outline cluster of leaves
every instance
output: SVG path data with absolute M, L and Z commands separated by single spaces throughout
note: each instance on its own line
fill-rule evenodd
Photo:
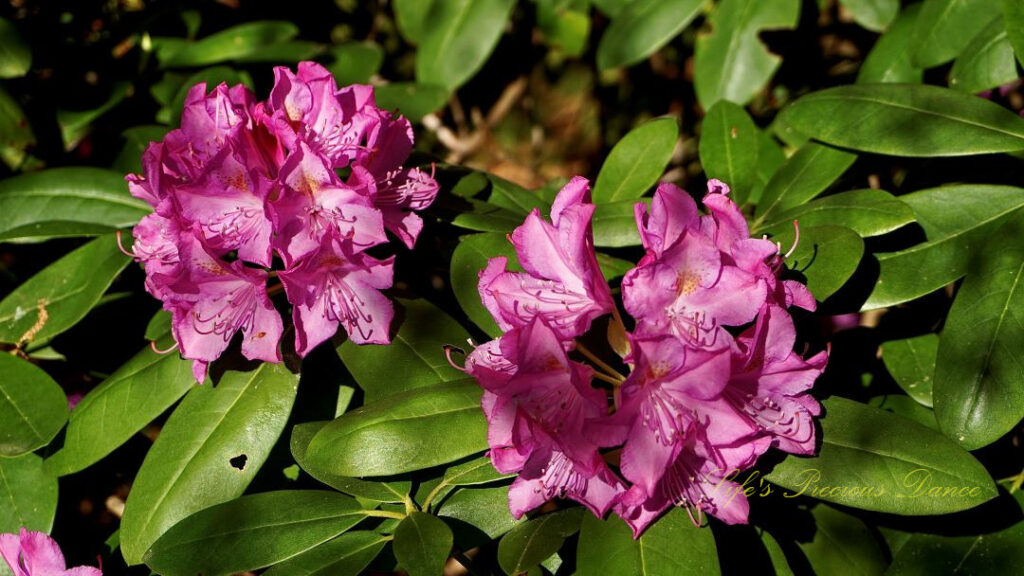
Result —
M 8 258 L 0 313 L 0 387 L 0 502 L 0 531 L 51 530 L 84 560 L 96 556 L 96 539 L 110 536 L 107 572 L 143 562 L 159 574 L 224 574 L 272 566 L 266 574 L 356 574 L 368 569 L 438 575 L 451 556 L 476 573 L 680 574 L 774 569 L 776 573 L 982 573 L 1020 564 L 1024 541 L 1020 427 L 1024 409 L 1024 188 L 1019 187 L 1024 121 L 1009 110 L 1024 53 L 1024 5 L 1014 0 L 819 0 L 532 0 L 395 0 L 372 10 L 340 2 L 330 44 L 306 39 L 306 23 L 263 19 L 208 27 L 229 8 L 187 10 L 142 19 L 120 12 L 108 38 L 93 28 L 82 42 L 101 46 L 129 71 L 99 83 L 104 92 L 89 110 L 57 108 L 25 98 L 58 62 L 23 30 L 47 26 L 46 13 L 0 21 L 0 157 L 13 175 L 0 182 L 0 253 Z M 752 526 L 695 528 L 680 509 L 666 515 L 636 541 L 618 519 L 601 520 L 560 502 L 518 522 L 507 512 L 507 478 L 490 467 L 479 387 L 445 360 L 442 347 L 501 333 L 479 301 L 476 276 L 489 257 L 513 254 L 505 236 L 535 207 L 545 213 L 564 179 L 531 190 L 487 171 L 438 163 L 444 187 L 415 254 L 399 254 L 395 295 L 402 297 L 391 346 L 325 345 L 301 364 L 253 365 L 229 359 L 214 369 L 216 385 L 195 386 L 185 360 L 153 351 L 171 344 L 166 315 L 141 323 L 156 308 L 112 235 L 135 224 L 150 208 L 128 195 L 122 174 L 138 170 L 140 152 L 175 124 L 187 89 L 199 81 L 269 85 L 269 65 L 316 59 L 328 65 L 341 83 L 375 82 L 378 103 L 424 123 L 421 151 L 465 155 L 445 142 L 443 125 L 464 116 L 453 95 L 492 101 L 487 82 L 509 82 L 531 65 L 559 73 L 591 68 L 621 90 L 635 80 L 662 90 L 675 85 L 663 62 L 692 58 L 692 92 L 679 99 L 700 113 L 637 122 L 612 148 L 596 173 L 594 234 L 603 273 L 614 283 L 640 254 L 632 209 L 662 178 L 726 180 L 750 217 L 752 231 L 790 247 L 798 219 L 801 237 L 788 263 L 822 303 L 818 315 L 799 319 L 803 339 L 816 347 L 831 341 L 831 365 L 814 390 L 825 406 L 817 458 L 778 457 L 739 477 L 752 501 Z M 821 18 L 849 17 L 870 48 L 854 79 L 795 77 L 782 84 L 787 62 L 764 43 L 778 29 L 814 36 Z M 74 520 L 81 480 L 126 474 L 132 489 L 106 477 L 98 490 L 113 492 L 115 515 Z M 111 126 L 121 126 L 121 153 L 97 151 Z M 522 38 L 542 43 L 540 63 L 523 64 Z M 836 329 L 848 313 L 859 313 L 855 329 Z M 88 393 L 70 412 L 65 391 Z M 106 167 L 62 166 L 75 156 Z M 484 119 L 481 126 L 499 132 L 498 120 Z

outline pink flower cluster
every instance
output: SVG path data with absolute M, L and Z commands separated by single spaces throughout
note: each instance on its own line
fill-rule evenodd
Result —
M 221 355 L 237 332 L 242 331 L 242 351 L 245 357 L 279 363 L 283 323 L 268 294 L 268 278 L 278 278 L 292 306 L 297 351 L 301 356 L 336 333 L 339 323 L 356 343 L 388 343 L 393 304 L 379 291 L 391 287 L 393 258 L 382 260 L 368 255 L 366 250 L 387 242 L 386 229 L 412 248 L 423 224 L 415 212 L 429 206 L 439 190 L 432 176 L 416 168 L 402 168 L 414 144 L 410 122 L 376 107 L 372 87 L 357 85 L 339 89 L 330 73 L 317 63 L 302 62 L 296 74 L 284 67 L 275 68 L 275 84 L 268 100 L 258 102 L 246 87 L 219 85 L 208 95 L 204 83 L 193 87 L 186 100 L 179 129 L 170 131 L 162 142 L 151 143 L 143 156 L 144 174 L 127 176 L 131 194 L 150 203 L 155 211 L 134 227 L 134 255 L 147 271 L 146 287 L 172 315 L 173 334 L 183 356 L 193 360 L 196 380 L 203 381 L 208 364 Z
M 602 277 L 593 246 L 588 181 L 577 176 L 557 195 L 549 223 L 535 210 L 510 237 L 524 272 L 507 271 L 505 258 L 492 258 L 480 275 L 479 296 L 505 334 L 470 352 L 465 366 L 485 390 L 482 403 L 489 425 L 490 457 L 498 471 L 519 474 L 509 491 L 511 512 L 517 517 L 557 496 L 578 500 L 600 517 L 612 510 L 630 524 L 636 536 L 671 505 L 683 506 L 693 515 L 710 514 L 730 524 L 747 521 L 748 503 L 731 476 L 750 467 L 770 446 L 801 455 L 815 451 L 814 418 L 821 406 L 806 392 L 827 364 L 825 351 L 806 360 L 794 352 L 795 328 L 787 309 L 793 305 L 813 311 L 816 301 L 801 283 L 779 279 L 784 257 L 770 240 L 750 238 L 747 223 L 722 182 L 712 180 L 703 203 L 709 213 L 701 215 L 692 197 L 670 183 L 659 186 L 649 209 L 643 202 L 636 205 L 636 220 L 646 254 L 621 282 L 623 307 L 635 320 L 623 362 L 631 371 L 626 378 L 577 341 L 597 318 L 612 313 L 614 323 L 622 323 L 608 284 Z M 608 384 L 607 390 L 593 386 L 595 380 Z M 577 354 L 591 364 L 571 359 Z
M 0 555 L 9 567 L 14 576 L 102 576 L 101 570 L 86 565 L 68 569 L 59 545 L 45 533 L 31 531 L 21 528 L 19 534 L 0 534 Z

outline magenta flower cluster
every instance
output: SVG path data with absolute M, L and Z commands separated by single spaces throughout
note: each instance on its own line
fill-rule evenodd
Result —
M 68 568 L 59 545 L 45 533 L 32 531 L 21 528 L 18 534 L 0 534 L 0 555 L 9 567 L 13 576 L 102 576 L 101 570 L 88 566 Z
M 127 176 L 131 193 L 155 208 L 134 228 L 134 256 L 146 267 L 146 288 L 171 313 L 173 333 L 183 357 L 194 360 L 195 379 L 204 380 L 208 364 L 221 355 L 237 332 L 242 332 L 241 352 L 248 358 L 280 363 L 283 323 L 268 294 L 268 278 L 277 277 L 292 307 L 297 351 L 302 356 L 336 333 L 339 323 L 356 343 L 387 343 L 394 305 L 379 291 L 391 287 L 393 258 L 379 259 L 367 254 L 367 250 L 387 242 L 386 229 L 412 248 L 423 224 L 416 212 L 429 206 L 439 189 L 430 173 L 402 166 L 411 152 L 414 137 L 408 120 L 376 107 L 371 86 L 355 85 L 339 89 L 330 73 L 317 63 L 302 62 L 296 74 L 284 67 L 275 68 L 275 84 L 268 100 L 258 102 L 246 87 L 219 85 L 207 95 L 204 83 L 193 87 L 186 100 L 179 129 L 169 132 L 163 141 L 150 144 L 143 157 L 144 174 Z
M 465 367 L 485 389 L 482 403 L 489 425 L 490 458 L 499 472 L 519 474 L 509 490 L 510 509 L 516 518 L 556 496 L 579 501 L 600 517 L 613 509 L 638 535 L 671 505 L 683 506 L 695 519 L 706 513 L 732 524 L 747 522 L 748 502 L 733 478 L 772 446 L 791 453 L 810 454 L 816 449 L 814 419 L 821 406 L 807 392 L 826 365 L 826 351 L 807 359 L 794 352 L 795 328 L 788 307 L 815 308 L 815 300 L 803 284 L 780 278 L 784 256 L 771 240 L 750 238 L 747 222 L 721 182 L 712 179 L 703 203 L 708 213 L 702 216 L 693 198 L 672 184 L 660 185 L 649 208 L 639 202 L 634 213 L 646 255 L 624 277 L 621 287 L 623 308 L 634 318 L 632 331 L 624 337 L 623 363 L 631 370 L 626 377 L 577 341 L 599 317 L 611 314 L 611 326 L 626 330 L 596 258 L 590 226 L 595 207 L 589 200 L 589 182 L 577 176 L 562 189 L 552 206 L 550 223 L 535 210 L 511 236 L 523 272 L 508 271 L 505 258 L 492 258 L 480 275 L 479 296 L 505 334 L 471 351 Z

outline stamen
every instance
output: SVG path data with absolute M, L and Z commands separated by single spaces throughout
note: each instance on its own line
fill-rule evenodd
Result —
M 139 260 L 138 256 L 135 253 L 124 248 L 122 242 L 122 231 L 117 229 L 116 234 L 116 239 L 117 245 L 120 251 L 131 258 L 135 260 Z
M 168 348 L 164 350 L 159 349 L 157 346 L 156 341 L 150 341 L 150 346 L 153 352 L 160 355 L 164 355 L 170 353 L 178 349 L 178 343 L 176 342 Z
M 451 356 L 452 352 L 456 352 L 465 356 L 465 350 L 450 344 L 446 344 L 442 346 L 444 351 L 446 359 L 450 365 L 454 368 L 463 372 L 468 372 L 464 366 L 459 366 L 455 364 Z
M 795 251 L 798 245 L 800 236 L 798 221 L 794 219 L 793 224 L 795 232 L 795 237 L 792 246 L 789 250 L 783 257 L 783 259 L 789 258 Z

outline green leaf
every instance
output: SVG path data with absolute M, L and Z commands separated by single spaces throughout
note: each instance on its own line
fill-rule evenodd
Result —
M 155 341 L 172 331 L 172 317 L 170 313 L 162 309 L 155 312 L 147 324 L 144 335 L 145 340 Z
M 128 173 L 142 173 L 143 169 L 141 158 L 150 143 L 163 140 L 168 130 L 168 126 L 156 125 L 139 125 L 126 129 L 122 133 L 125 142 L 112 166 L 112 170 L 120 175 Z M 121 187 L 126 188 L 122 177 Z
M 442 86 L 450 90 L 459 87 L 472 77 L 482 66 L 496 46 L 515 4 L 515 0 L 436 0 L 431 7 L 424 24 L 415 63 L 417 81 Z
M 802 205 L 820 194 L 841 177 L 856 159 L 856 155 L 815 143 L 808 143 L 803 146 L 779 168 L 766 185 L 755 212 L 757 219 L 754 224 L 754 229 L 761 228 L 761 223 L 769 219 L 776 219 L 776 213 Z
M 283 430 L 296 395 L 297 377 L 286 370 L 283 365 L 264 363 L 251 372 L 226 372 L 218 383 L 194 387 L 169 418 L 138 472 L 127 500 L 121 525 L 121 549 L 127 563 L 138 564 L 145 551 L 163 534 L 182 519 L 200 510 L 238 497 L 253 479 Z M 225 516 L 223 521 L 239 522 L 239 517 Z
M 759 35 L 762 30 L 795 28 L 800 14 L 800 0 L 721 0 L 710 17 L 711 32 L 698 36 L 695 49 L 694 70 L 694 87 L 701 105 L 708 108 L 720 100 L 727 100 L 742 105 L 749 103 L 769 82 L 781 62 L 781 58 L 770 53 L 761 41 Z
M 815 530 L 813 538 L 809 543 L 798 543 L 816 574 L 842 574 L 872 576 L 879 576 L 885 572 L 886 566 L 885 555 L 868 526 L 859 519 L 824 505 L 817 505 L 811 512 L 814 518 Z
M 1020 566 L 1024 561 L 1024 522 L 1018 521 L 1012 525 L 999 531 L 969 536 L 943 536 L 921 533 L 910 535 L 904 545 L 893 554 L 893 561 L 887 573 L 896 576 L 928 576 L 936 574 L 997 574 L 1012 566 Z M 1015 507 L 1007 511 L 1009 517 L 1019 517 L 1024 511 L 1024 491 L 1016 491 L 1012 497 L 1004 496 L 1008 506 Z
M 916 23 L 912 41 L 914 48 L 913 56 L 915 65 L 921 68 L 930 68 L 947 62 L 961 54 L 971 41 L 998 13 L 998 0 L 925 0 Z
M 936 417 L 943 432 L 969 450 L 980 448 L 997 440 L 1016 426 L 1024 416 L 1024 364 L 1020 353 L 1024 345 L 1024 217 L 1017 216 L 1001 228 L 974 258 L 973 267 L 958 292 L 941 334 L 935 369 L 934 404 Z
M 573 57 L 580 57 L 586 48 L 591 26 L 591 19 L 588 13 L 579 10 L 569 9 L 558 6 L 559 2 L 538 2 L 536 6 L 537 10 L 537 25 L 544 37 L 545 43 L 549 46 L 560 49 L 567 55 Z
M 155 572 L 166 574 L 201 574 L 210 576 L 250 571 L 286 560 L 315 547 L 348 530 L 366 517 L 357 501 L 351 498 L 334 492 L 303 490 L 270 492 L 245 496 L 201 510 L 171 527 L 146 553 L 144 560 Z
M 623 276 L 632 268 L 636 266 L 636 262 L 613 257 L 603 253 L 596 253 L 599 268 L 600 267 L 605 280 L 609 281 Z
M 26 149 L 36 145 L 36 140 L 30 124 L 27 117 L 16 101 L 0 86 L 0 160 L 13 170 L 19 169 L 25 165 L 28 157 Z
M 867 310 L 891 306 L 918 298 L 957 280 L 968 272 L 971 261 L 978 249 L 993 232 L 1024 205 L 1024 189 L 1010 187 L 969 184 L 923 190 L 899 197 L 912 208 L 927 237 L 927 241 L 902 251 L 878 255 L 879 275 L 874 289 L 862 308 Z
M 508 490 L 507 486 L 492 488 L 473 488 L 457 490 L 450 496 L 443 500 L 437 514 L 442 517 L 450 518 L 464 522 L 471 525 L 486 534 L 490 539 L 495 539 L 506 533 L 520 523 L 525 522 L 525 518 L 518 520 L 514 519 L 509 510 Z
M 438 0 L 394 0 L 392 4 L 399 33 L 411 44 L 419 44 L 424 34 L 428 16 Z
M 133 225 L 152 210 L 147 203 L 129 196 L 123 174 L 95 168 L 75 167 L 50 169 L 17 176 L 0 182 L 0 241 L 22 240 L 84 235 L 92 236 Z
M 430 84 L 406 82 L 397 82 L 375 86 L 375 95 L 378 107 L 389 110 L 396 110 L 405 116 L 411 122 L 418 122 L 424 117 L 442 108 L 448 100 L 450 94 L 449 90 L 443 87 Z
M 850 12 L 856 22 L 865 28 L 877 32 L 884 32 L 897 16 L 900 11 L 900 0 L 840 0 L 841 5 Z
M 397 394 L 345 414 L 331 422 L 315 435 L 309 446 L 307 455 L 311 464 L 332 474 L 344 476 L 383 476 L 418 470 L 450 462 L 487 449 L 486 424 L 480 405 L 481 390 L 473 378 Z
M 633 0 L 616 13 L 600 41 L 597 50 L 597 64 L 600 71 L 622 66 L 629 66 L 640 62 L 659 50 L 680 33 L 701 12 L 703 5 L 702 0 Z
M 1016 0 L 1002 0 L 1001 4 L 1003 15 L 1005 19 L 1009 41 L 1014 48 L 1018 61 L 1024 64 L 1024 5 Z
M 363 570 L 380 552 L 391 538 L 370 531 L 352 531 L 341 535 L 276 565 L 264 572 L 264 576 L 358 576 Z
M 502 569 L 509 575 L 517 575 L 532 569 L 560 549 L 565 539 L 579 531 L 584 508 L 571 508 L 536 517 L 515 527 L 501 539 L 497 551 L 497 560 Z
M 884 234 L 914 222 L 915 216 L 911 208 L 889 193 L 881 190 L 866 189 L 844 192 L 827 196 L 779 213 L 770 220 L 758 225 L 751 232 L 755 236 L 763 230 L 774 230 L 792 226 L 794 220 L 799 221 L 799 226 L 816 226 L 839 225 L 850 228 L 864 238 Z
M 253 82 L 247 72 L 241 71 L 225 66 L 216 66 L 201 70 L 190 76 L 185 80 L 176 93 L 172 102 L 168 105 L 170 122 L 173 126 L 179 123 L 185 100 L 190 90 L 196 85 L 202 83 L 206 84 L 206 94 L 210 93 L 219 83 L 226 83 L 229 87 L 238 84 L 244 84 L 252 89 Z
M 314 59 L 326 50 L 325 46 L 315 42 L 292 40 L 266 46 L 260 50 L 235 58 L 236 63 L 281 63 L 290 64 Z
M 68 417 L 68 403 L 63 391 L 47 373 L 34 365 L 11 354 L 0 353 L 0 458 L 18 456 L 46 446 L 63 426 Z
M 517 227 L 523 223 L 523 215 L 490 203 L 473 199 L 469 199 L 472 210 L 461 212 L 452 220 L 452 224 L 467 229 L 488 232 L 498 232 L 502 234 L 509 234 Z
M 639 246 L 641 242 L 636 224 L 634 207 L 638 200 L 624 200 L 597 204 L 592 223 L 594 242 L 595 246 L 604 247 L 618 247 Z
M 76 148 L 81 141 L 90 133 L 92 123 L 98 118 L 115 107 L 131 93 L 133 88 L 129 82 L 119 82 L 112 87 L 110 97 L 102 104 L 96 108 L 87 110 L 71 110 L 57 109 L 56 115 L 65 151 L 70 151 Z
M 741 206 L 747 199 L 756 179 L 760 144 L 758 130 L 753 121 L 743 108 L 725 100 L 716 103 L 708 111 L 702 124 L 699 147 L 700 159 L 707 177 L 720 179 L 730 186 L 734 201 Z
M 850 85 L 827 89 L 804 96 L 783 110 L 780 116 L 797 131 L 828 144 L 868 152 L 898 156 L 923 157 L 961 156 L 1024 150 L 1024 119 L 994 103 L 974 96 L 935 86 L 896 84 L 871 85 Z
M 0 342 L 19 343 L 44 342 L 73 326 L 84 317 L 99 300 L 118 274 L 126 267 L 130 259 L 120 252 L 113 236 L 102 236 L 84 245 L 50 265 L 22 284 L 0 302 Z
M 1006 26 L 1003 18 L 996 18 L 973 39 L 966 49 L 955 61 L 949 77 L 949 87 L 972 94 L 1001 86 L 1017 79 L 1017 64 L 1015 60 L 1013 48 L 1008 39 Z
M 32 59 L 31 50 L 24 41 L 14 25 L 8 19 L 0 18 L 0 78 L 16 78 L 24 76 L 30 70 Z
M 393 550 L 400 566 L 406 570 L 410 576 L 435 576 L 444 572 L 444 568 L 453 544 L 453 534 L 444 522 L 435 516 L 415 510 L 400 522 L 394 532 Z
M 334 60 L 328 68 L 340 87 L 352 84 L 363 84 L 368 83 L 371 77 L 379 71 L 384 57 L 383 49 L 377 44 L 372 42 L 349 42 L 334 47 L 329 51 Z
M 297 464 L 306 472 L 319 481 L 340 491 L 362 499 L 388 503 L 404 503 L 413 489 L 410 481 L 373 482 L 329 473 L 311 464 L 307 456 L 308 446 L 313 438 L 328 422 L 324 421 L 299 424 L 293 428 L 290 443 L 291 452 Z
M 0 533 L 17 533 L 20 527 L 33 531 L 49 532 L 53 524 L 57 506 L 58 494 L 58 483 L 56 477 L 44 471 L 41 458 L 34 454 L 25 454 L 15 458 L 0 457 Z
M 514 477 L 516 474 L 502 474 L 495 469 L 489 456 L 482 456 L 459 465 L 448 468 L 445 472 L 443 479 L 444 484 L 452 486 L 464 486 L 485 484 Z
M 489 258 L 503 256 L 508 259 L 507 268 L 515 270 L 520 270 L 514 248 L 505 236 L 499 233 L 486 233 L 463 236 L 452 254 L 450 275 L 453 291 L 459 304 L 470 319 L 485 332 L 493 337 L 500 336 L 502 332 L 482 303 L 478 290 L 478 273 L 486 267 Z
M 824 401 L 825 414 L 821 421 L 821 450 L 816 458 L 789 456 L 775 467 L 765 478 L 789 490 L 784 496 L 804 495 L 851 507 L 910 516 L 943 514 L 972 508 L 996 496 L 996 488 L 986 469 L 972 456 L 946 437 L 922 425 L 879 409 L 838 397 Z
M 786 262 L 786 266 L 803 274 L 806 278 L 806 285 L 818 301 L 823 301 L 840 289 L 855 272 L 864 253 L 864 242 L 856 232 L 847 228 L 835 226 L 805 227 L 801 226 L 799 243 Z M 772 240 L 781 244 L 785 250 L 796 242 L 795 232 L 791 227 L 774 236 Z
M 505 209 L 525 216 L 535 209 L 539 209 L 543 214 L 549 212 L 554 197 L 551 193 L 550 198 L 545 195 L 545 189 L 532 190 L 524 188 L 494 175 L 487 175 L 491 185 L 491 192 L 488 202 Z
M 158 55 L 162 67 L 197 67 L 224 62 L 241 60 L 259 54 L 276 44 L 290 40 L 298 34 L 299 30 L 295 24 L 285 21 L 254 21 L 235 26 L 221 31 L 194 42 L 183 43 L 180 47 L 163 56 Z
M 867 404 L 916 422 L 936 431 L 940 431 L 933 410 L 920 404 L 909 396 L 895 394 L 872 397 Z
M 634 540 L 630 529 L 619 517 L 612 515 L 605 521 L 588 514 L 584 514 L 577 550 L 577 575 L 582 576 L 596 576 L 608 574 L 628 574 L 640 576 L 673 576 L 681 574 L 721 574 L 714 537 L 709 527 L 696 528 L 684 511 L 678 508 L 673 508 L 648 528 L 639 539 Z
M 337 350 L 339 355 L 365 394 L 365 402 L 368 404 L 398 393 L 450 381 L 466 379 L 466 375 L 449 364 L 444 353 L 444 345 L 464 346 L 468 335 L 467 331 L 440 309 L 424 300 L 400 300 L 406 314 L 390 346 L 358 345 L 347 339 Z M 388 366 L 388 376 L 382 377 L 381 366 Z
M 786 162 L 786 155 L 770 131 L 759 131 L 758 140 L 758 161 L 755 176 L 755 184 L 746 200 L 750 203 L 756 205 L 760 203 L 765 188 L 767 184 L 775 174 Z
M 879 38 L 862 64 L 857 77 L 857 83 L 863 84 L 878 83 L 920 83 L 923 77 L 923 70 L 914 65 L 911 58 L 913 47 L 912 38 L 917 17 L 920 11 L 920 4 L 913 4 L 903 10 L 885 33 Z
M 614 146 L 599 173 L 592 194 L 593 202 L 599 205 L 611 202 L 629 200 L 641 197 L 649 189 L 656 184 L 669 162 L 678 136 L 678 124 L 675 118 L 666 117 L 648 121 L 631 130 Z
M 177 353 L 161 355 L 146 347 L 89 393 L 72 411 L 63 447 L 60 451 L 47 459 L 47 469 L 60 476 L 80 471 L 97 462 L 128 440 L 180 399 L 195 383 L 191 370 L 191 362 L 180 358 Z
M 776 539 L 767 530 L 759 530 L 761 540 L 768 554 L 776 576 L 795 576 L 791 568 L 783 550 Z
M 882 359 L 888 371 L 896 382 L 908 395 L 923 406 L 933 407 L 933 377 L 935 369 L 939 338 L 937 334 L 926 334 L 912 338 L 885 342 L 882 346 Z

